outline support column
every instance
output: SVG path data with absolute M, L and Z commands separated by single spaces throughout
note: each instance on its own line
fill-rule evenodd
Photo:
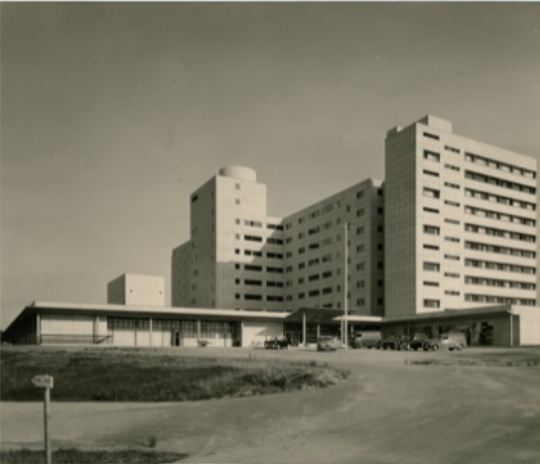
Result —
M 36 313 L 36 344 L 39 345 L 41 344 L 41 323 L 40 312 Z
M 513 345 L 513 318 L 511 312 L 510 314 L 510 347 L 514 346 Z
M 316 333 L 317 337 L 317 341 L 320 337 L 320 324 L 317 324 L 317 331 Z
M 197 320 L 197 340 L 200 340 L 201 336 L 201 321 L 199 320 Z
M 153 346 L 152 338 L 153 324 L 153 320 L 150 316 L 149 321 L 149 345 L 150 347 Z
M 307 347 L 307 339 L 306 320 L 306 315 L 304 310 L 302 318 L 303 337 L 303 346 L 306 347 Z

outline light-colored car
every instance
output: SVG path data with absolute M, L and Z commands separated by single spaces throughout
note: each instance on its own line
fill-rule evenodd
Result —
M 381 331 L 362 331 L 354 333 L 354 338 L 352 344 L 353 348 L 364 348 L 362 347 L 372 348 L 376 346 L 377 342 L 381 341 Z
M 337 337 L 327 336 L 320 336 L 317 342 L 317 351 L 334 351 L 338 349 L 342 348 L 341 342 Z
M 464 334 L 460 332 L 452 332 L 443 334 L 437 338 L 432 339 L 424 344 L 424 350 L 437 350 L 440 348 L 446 348 L 452 351 L 455 349 L 460 351 L 467 346 L 466 338 Z

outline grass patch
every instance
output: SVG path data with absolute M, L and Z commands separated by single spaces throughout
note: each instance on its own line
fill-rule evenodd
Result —
M 171 463 L 189 457 L 185 454 L 167 452 L 157 452 L 130 450 L 114 451 L 83 451 L 76 449 L 60 449 L 52 452 L 52 463 L 57 464 L 149 464 Z M 23 449 L 21 450 L 0 451 L 0 461 L 3 464 L 45 464 L 46 462 L 44 451 L 40 450 L 33 450 Z
M 466 366 L 503 367 L 540 367 L 540 350 L 532 348 L 530 349 L 525 348 L 505 351 L 484 351 L 455 353 L 451 355 L 431 358 L 417 359 L 406 359 L 405 364 L 424 365 Z
M 256 359 L 253 355 L 246 359 L 218 359 L 210 357 L 187 357 L 156 350 L 106 348 L 97 349 L 87 348 L 72 350 L 7 347 L 1 349 L 0 370 L 0 400 L 5 401 L 42 401 L 43 392 L 31 383 L 33 376 L 41 374 L 48 374 L 54 377 L 54 387 L 51 393 L 52 401 L 189 401 L 228 397 L 239 397 L 324 387 L 332 385 L 347 378 L 350 373 L 311 363 L 279 360 Z

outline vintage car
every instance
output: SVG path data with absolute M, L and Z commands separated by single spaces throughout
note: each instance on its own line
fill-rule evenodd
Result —
M 334 351 L 343 347 L 340 341 L 337 337 L 329 336 L 320 336 L 317 342 L 317 351 Z
M 438 337 L 431 339 L 424 344 L 424 351 L 433 350 L 437 350 L 440 348 L 446 348 L 452 351 L 455 349 L 460 351 L 467 346 L 466 338 L 464 334 L 460 332 L 452 332 L 443 334 Z
M 276 350 L 284 349 L 288 349 L 290 345 L 290 342 L 288 338 L 284 336 L 281 336 L 277 337 L 273 337 L 268 339 L 264 341 L 264 348 L 267 349 L 278 349 Z

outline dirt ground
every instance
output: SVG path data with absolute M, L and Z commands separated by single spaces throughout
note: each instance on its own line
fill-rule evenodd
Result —
M 186 403 L 55 403 L 53 389 L 51 410 L 51 432 L 53 447 L 76 447 L 84 449 L 144 448 L 149 437 L 156 436 L 158 449 L 190 454 L 183 462 L 212 463 L 302 463 L 444 464 L 455 463 L 515 464 L 540 462 L 540 369 L 536 367 L 470 367 L 409 364 L 407 360 L 457 356 L 475 351 L 426 353 L 359 350 L 318 353 L 311 349 L 296 349 L 276 352 L 242 349 L 205 349 L 178 349 L 178 356 L 273 357 L 294 360 L 315 360 L 351 370 L 350 381 L 325 389 L 245 398 Z M 42 403 L 1 403 L 1 449 L 40 448 L 43 442 Z

